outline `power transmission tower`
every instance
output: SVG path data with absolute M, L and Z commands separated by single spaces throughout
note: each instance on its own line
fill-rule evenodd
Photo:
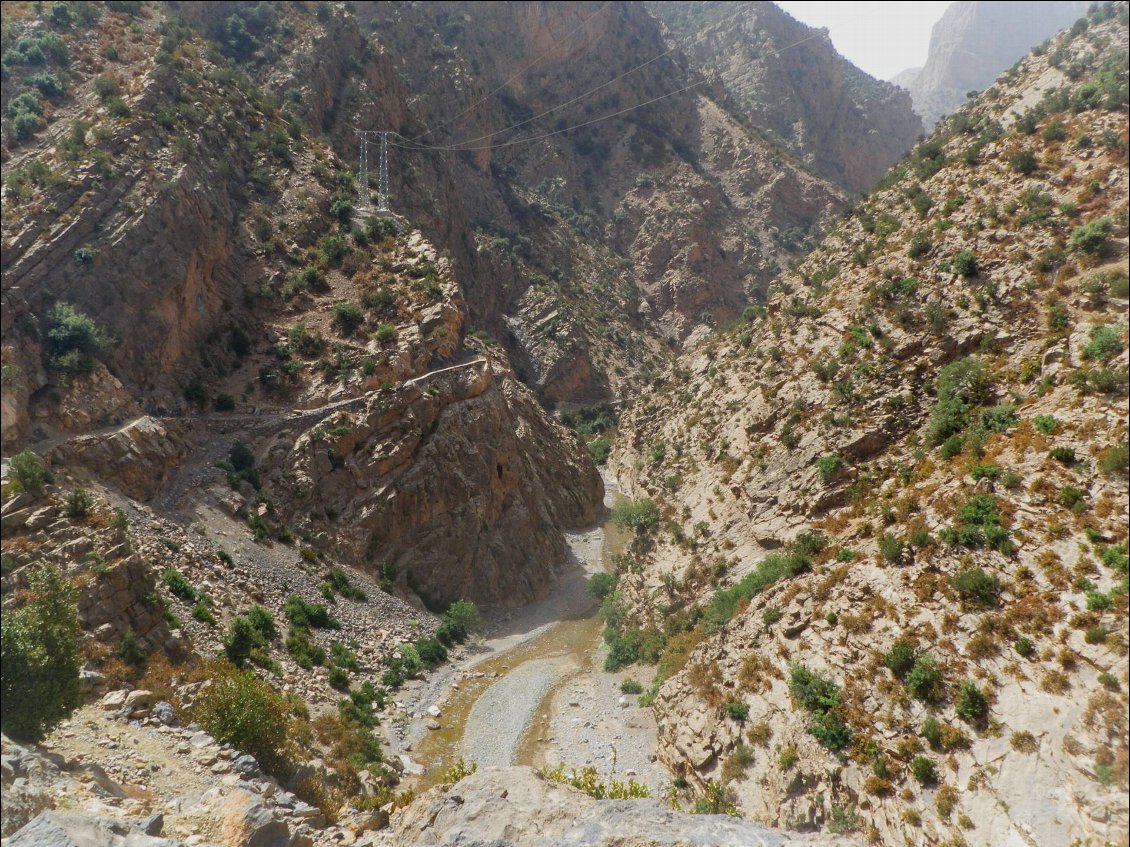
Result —
M 378 171 L 377 202 L 376 212 L 389 213 L 388 138 L 392 133 L 388 131 L 376 131 L 354 130 L 360 139 L 360 154 L 358 180 L 359 211 L 366 212 L 370 210 L 371 204 L 368 177 L 368 143 L 373 136 L 380 137 L 380 149 Z
M 378 212 L 389 212 L 389 188 L 388 165 L 388 137 L 391 132 L 383 131 L 379 133 L 381 142 L 377 192 L 378 198 Z

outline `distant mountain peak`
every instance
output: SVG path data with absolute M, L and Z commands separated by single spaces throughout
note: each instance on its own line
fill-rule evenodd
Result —
M 1072 0 L 1055 0 L 1051 2 L 1017 2 L 962 0 L 952 3 L 933 28 L 926 65 L 910 78 L 905 78 L 909 71 L 903 72 L 891 81 L 909 89 L 916 109 L 929 131 L 945 116 L 962 105 L 969 91 L 979 91 L 991 84 L 998 75 L 1038 45 L 1085 14 L 1089 3 Z

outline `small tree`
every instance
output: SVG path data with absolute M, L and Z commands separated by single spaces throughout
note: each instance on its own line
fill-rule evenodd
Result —
M 80 645 L 81 628 L 76 605 L 76 589 L 55 568 L 40 568 L 29 576 L 29 603 L 20 609 L 5 610 L 2 616 L 0 675 L 0 721 L 4 733 L 20 741 L 38 741 L 82 703 L 79 677 L 82 661 Z
M 931 703 L 941 700 L 944 693 L 944 678 L 942 673 L 931 656 L 924 655 L 917 658 L 913 667 L 906 675 L 905 682 L 907 688 L 911 695 L 922 702 Z
M 595 598 L 602 601 L 616 587 L 618 580 L 615 575 L 605 572 L 598 572 L 589 577 L 587 588 L 588 593 Z
M 978 272 L 978 265 L 976 257 L 972 251 L 966 250 L 962 250 L 955 255 L 952 262 L 952 267 L 954 272 L 966 277 L 975 276 Z
M 42 493 L 44 485 L 52 481 L 52 476 L 38 455 L 29 450 L 25 450 L 12 457 L 10 464 L 12 475 L 15 480 L 24 491 L 37 495 Z
M 332 309 L 334 326 L 342 336 L 349 337 L 364 323 L 365 317 L 360 307 L 351 302 L 335 303 Z
M 961 683 L 955 702 L 955 710 L 958 716 L 971 723 L 982 720 L 988 712 L 988 701 L 981 689 L 971 679 Z
M 292 721 L 286 701 L 276 692 L 250 672 L 241 672 L 222 662 L 210 664 L 208 676 L 213 683 L 202 691 L 196 710 L 196 719 L 220 744 L 226 743 L 252 755 L 270 774 L 285 774 L 288 762 L 285 750 Z

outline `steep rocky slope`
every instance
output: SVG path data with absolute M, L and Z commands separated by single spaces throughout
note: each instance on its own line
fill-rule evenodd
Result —
M 662 353 L 658 341 L 679 342 L 696 330 L 732 319 L 840 199 L 838 192 L 745 128 L 742 117 L 720 106 L 696 71 L 664 43 L 655 20 L 637 5 L 439 3 L 422 6 L 358 5 L 355 14 L 412 89 L 411 114 L 390 124 L 409 139 L 393 150 L 392 190 L 398 204 L 459 261 L 472 267 L 467 295 L 473 321 L 506 343 L 523 377 L 551 402 L 609 400 Z M 458 213 L 437 204 L 428 174 L 437 174 L 458 193 Z M 374 90 L 348 105 L 360 114 L 382 113 Z M 430 227 L 448 227 L 453 219 L 466 222 L 453 239 L 439 236 Z M 338 124 L 343 137 L 351 138 L 353 118 Z
M 417 235 L 354 226 L 346 199 L 351 175 L 297 115 L 250 82 L 243 68 L 211 50 L 189 25 L 209 34 L 213 19 L 167 18 L 160 8 L 141 8 L 133 15 L 106 9 L 89 21 L 51 22 L 16 18 L 23 40 L 53 38 L 66 45 L 58 61 L 69 85 L 29 138 L 18 138 L 12 123 L 5 181 L 4 258 L 5 442 L 32 436 L 42 453 L 73 432 L 89 433 L 56 449 L 59 466 L 83 467 L 128 496 L 175 508 L 202 478 L 199 462 L 223 460 L 242 423 L 265 482 L 232 508 L 241 516 L 267 507 L 272 532 L 300 533 L 324 552 L 361 567 L 396 570 L 401 587 L 441 601 L 525 602 L 546 589 L 552 567 L 565 553 L 560 529 L 590 522 L 600 501 L 600 482 L 587 457 L 516 379 L 502 350 L 467 337 L 463 291 L 450 262 Z M 300 73 L 306 46 L 347 30 L 341 16 L 292 10 L 290 18 L 272 19 L 278 46 L 295 52 L 278 60 L 279 72 Z M 10 63 L 8 92 L 36 103 L 43 82 L 32 62 Z M 330 107 L 311 96 L 306 120 L 321 126 Z M 376 81 L 393 72 L 376 62 L 369 74 Z M 363 56 L 367 48 L 353 30 L 353 50 Z
M 871 189 L 880 176 L 915 143 L 922 131 L 922 124 L 913 112 L 909 98 L 895 86 L 869 77 L 837 53 L 826 33 L 804 26 L 770 2 L 666 2 L 649 4 L 648 8 L 664 22 L 674 43 L 707 72 L 718 75 L 726 93 L 725 101 L 742 119 L 787 148 L 815 172 L 853 194 Z
M 878 844 L 1125 843 L 1127 836 L 1127 343 L 1127 9 L 1117 3 L 1028 58 L 922 144 L 798 268 L 775 281 L 766 310 L 750 309 L 747 325 L 721 334 L 684 355 L 624 416 L 613 459 L 618 480 L 637 502 L 624 520 L 637 528 L 634 550 L 610 606 L 623 656 L 658 659 L 661 684 L 652 694 L 660 723 L 660 758 L 694 783 L 723 786 L 754 819 L 783 826 L 863 832 Z
M 1049 37 L 1084 16 L 1089 5 L 1085 2 L 1044 2 L 1019 4 L 1006 2 L 963 2 L 953 2 L 932 29 L 926 64 L 908 77 L 903 75 L 898 84 L 910 90 L 916 112 L 921 116 L 928 129 L 932 129 L 942 117 L 955 111 L 965 102 L 968 93 L 982 91 L 1003 71 Z

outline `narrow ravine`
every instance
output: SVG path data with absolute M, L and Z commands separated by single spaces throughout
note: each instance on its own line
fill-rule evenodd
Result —
M 587 578 L 598 571 L 611 569 L 611 557 L 622 549 L 625 538 L 610 520 L 601 526 L 567 535 L 570 555 L 548 598 L 512 614 L 460 663 L 453 666 L 434 684 L 421 686 L 408 699 L 408 708 L 416 714 L 393 749 L 406 754 L 425 771 L 412 784 L 418 791 L 433 786 L 459 759 L 482 766 L 529 765 L 539 767 L 564 762 L 567 767 L 595 766 L 603 778 L 637 778 L 658 790 L 669 778 L 651 759 L 655 744 L 655 726 L 651 711 L 637 706 L 635 697 L 622 697 L 618 686 L 629 674 L 603 673 L 602 625 L 595 600 L 586 592 Z M 606 477 L 605 505 L 610 507 L 621 497 L 615 483 Z

